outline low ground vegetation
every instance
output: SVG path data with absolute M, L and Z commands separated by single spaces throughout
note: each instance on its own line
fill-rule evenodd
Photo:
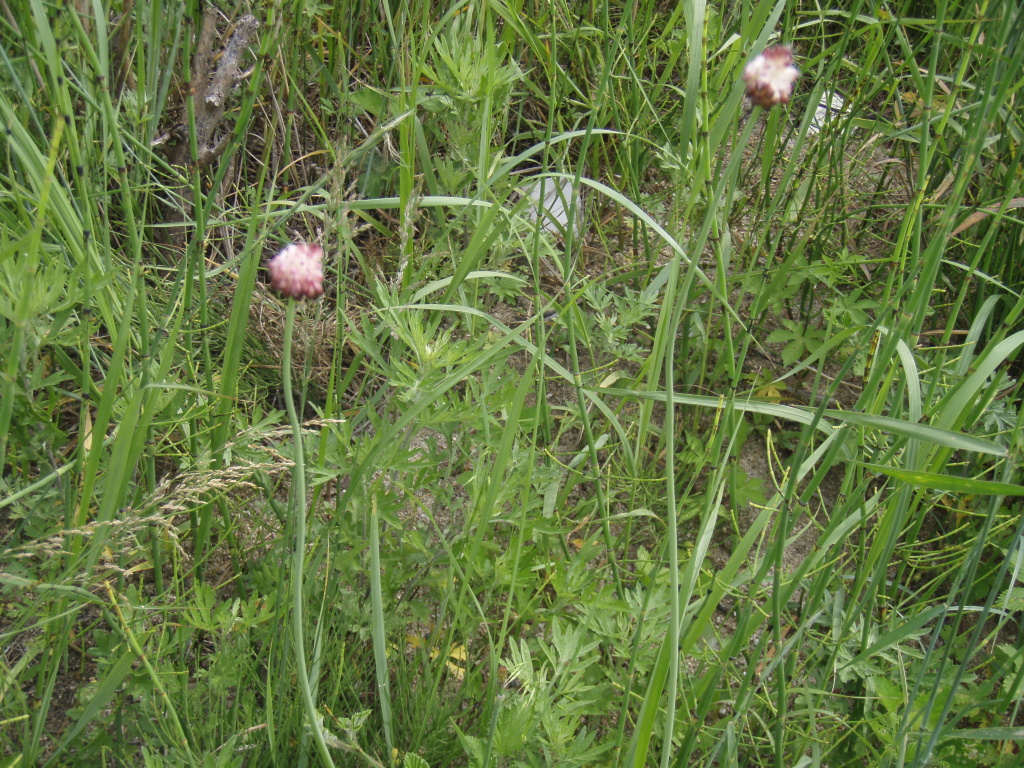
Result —
M 1016 766 L 1024 736 L 1019 422 L 1022 289 L 1022 11 L 1017 2 L 769 2 L 475 2 L 232 4 L 0 1 L 0 367 L 0 765 L 690 766 Z M 801 75 L 787 104 L 752 104 L 743 75 L 749 60 L 771 45 L 791 45 Z M 325 280 L 302 279 L 304 302 L 272 291 L 266 262 L 291 242 L 322 246 Z

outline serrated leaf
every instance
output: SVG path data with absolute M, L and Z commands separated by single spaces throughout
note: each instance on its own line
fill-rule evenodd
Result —
M 1011 587 L 1003 592 L 998 601 L 1000 608 L 1008 612 L 1018 612 L 1024 610 L 1024 587 Z
M 429 763 L 423 758 L 417 754 L 408 752 L 406 752 L 403 758 L 403 768 L 430 768 Z

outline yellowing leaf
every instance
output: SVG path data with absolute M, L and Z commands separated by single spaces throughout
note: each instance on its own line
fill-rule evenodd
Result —
M 769 384 L 759 388 L 755 392 L 755 396 L 761 398 L 778 403 L 783 400 L 783 393 L 781 389 L 774 384 Z

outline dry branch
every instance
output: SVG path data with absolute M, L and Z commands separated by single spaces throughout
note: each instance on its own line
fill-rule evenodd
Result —
M 222 124 L 230 93 L 237 82 L 247 76 L 240 64 L 259 26 L 258 20 L 252 14 L 246 14 L 224 35 L 222 52 L 216 45 L 216 12 L 208 9 L 204 15 L 191 66 L 191 91 L 194 107 L 197 156 L 194 160 L 190 155 L 190 142 L 182 139 L 173 149 L 170 158 L 173 165 L 190 169 L 210 167 L 223 153 L 227 145 L 230 133 Z M 180 212 L 186 222 L 195 206 L 191 185 L 183 184 L 178 187 L 176 196 L 181 202 Z M 172 245 L 180 247 L 184 244 L 185 226 L 171 228 Z

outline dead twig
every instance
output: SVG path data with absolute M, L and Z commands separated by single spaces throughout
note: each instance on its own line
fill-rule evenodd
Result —
M 210 168 L 226 149 L 230 134 L 222 125 L 230 93 L 235 84 L 246 77 L 252 70 L 242 70 L 240 64 L 259 26 L 258 20 L 251 14 L 244 15 L 223 37 L 223 49 L 219 51 L 216 43 L 216 12 L 208 9 L 204 15 L 191 66 L 191 91 L 194 107 L 197 156 L 192 160 L 189 141 L 180 139 L 170 154 L 171 164 L 192 170 Z M 189 184 L 182 184 L 175 191 L 174 197 L 180 201 L 181 225 L 170 229 L 171 244 L 179 248 L 184 245 L 186 215 L 194 209 L 193 191 Z M 187 126 L 185 131 L 178 131 L 187 135 Z

